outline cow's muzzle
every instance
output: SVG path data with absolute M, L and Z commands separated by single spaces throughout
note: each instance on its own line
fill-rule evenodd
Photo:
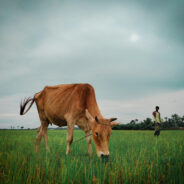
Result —
M 101 158 L 103 159 L 107 159 L 109 156 L 110 155 L 101 154 Z

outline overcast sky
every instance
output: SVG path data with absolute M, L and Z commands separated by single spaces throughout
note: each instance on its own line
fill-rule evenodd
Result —
M 46 85 L 53 85 L 67 83 L 89 83 L 93 85 L 95 89 L 97 98 L 101 111 L 105 117 L 112 117 L 117 116 L 122 123 L 126 123 L 135 118 L 140 119 L 150 117 L 155 105 L 159 105 L 161 113 L 163 117 L 176 113 L 180 115 L 184 115 L 184 31 L 184 1 L 180 0 L 149 0 L 93 1 L 79 1 L 46 0 L 42 1 L 32 0 L 27 1 L 23 0 L 8 0 L 4 1 L 0 0 L 0 128 L 8 128 L 11 126 L 38 127 L 40 123 L 38 117 L 35 106 L 24 116 L 19 116 L 19 104 L 22 99 L 27 96 L 32 96 Z

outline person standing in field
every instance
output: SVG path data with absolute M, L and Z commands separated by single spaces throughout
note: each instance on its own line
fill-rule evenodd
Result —
M 161 116 L 159 110 L 159 106 L 156 106 L 155 109 L 156 110 L 152 113 L 155 125 L 155 130 L 154 134 L 155 136 L 159 136 L 160 134 L 160 124 L 162 121 Z

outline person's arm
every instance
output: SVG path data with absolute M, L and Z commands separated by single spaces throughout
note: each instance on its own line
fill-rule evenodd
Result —
M 159 117 L 161 124 L 163 121 L 161 117 L 161 114 L 159 112 Z
M 160 122 L 163 123 L 163 119 L 161 117 L 161 113 L 160 115 Z
M 156 114 L 155 111 L 152 113 L 154 122 L 156 121 L 155 118 L 156 118 Z

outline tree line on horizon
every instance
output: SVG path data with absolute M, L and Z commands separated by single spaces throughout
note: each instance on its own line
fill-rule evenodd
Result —
M 125 124 L 121 124 L 116 126 L 111 129 L 116 130 L 154 130 L 154 122 L 151 118 L 147 118 L 144 120 L 139 122 L 139 120 L 138 119 L 132 120 L 129 123 Z M 161 129 L 184 129 L 184 115 L 182 116 L 176 115 L 178 114 L 174 114 L 169 118 L 165 117 L 162 123 L 161 124 Z
M 147 118 L 144 120 L 140 121 L 137 119 L 131 120 L 129 123 L 125 124 L 121 124 L 116 126 L 111 129 L 116 130 L 154 130 L 154 122 L 151 118 Z M 162 123 L 161 124 L 161 129 L 184 129 L 184 115 L 182 116 L 176 115 L 178 114 L 172 114 L 170 118 L 166 117 L 164 119 Z M 18 127 L 11 126 L 10 130 L 11 129 L 24 129 L 24 127 L 22 126 L 16 126 Z M 48 128 L 51 129 L 66 129 L 66 126 L 65 128 L 61 127 L 56 127 L 58 128 Z M 36 128 L 25 128 L 29 130 L 34 129 L 38 129 Z M 77 126 L 76 129 L 78 129 Z

